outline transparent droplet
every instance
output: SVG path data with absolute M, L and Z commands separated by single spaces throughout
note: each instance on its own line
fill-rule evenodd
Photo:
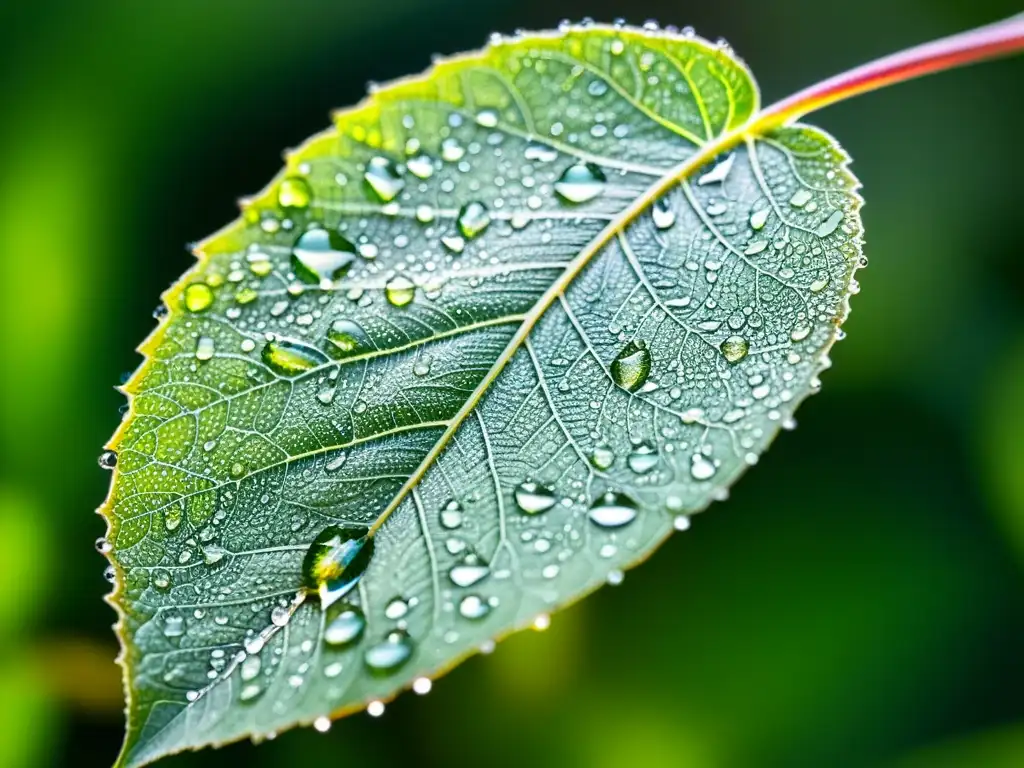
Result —
M 214 296 L 212 289 L 207 283 L 201 282 L 198 282 L 187 285 L 184 291 L 184 304 L 189 311 L 195 313 L 201 312 L 209 308 L 213 302 Z
M 420 179 L 427 179 L 433 174 L 434 168 L 432 159 L 426 155 L 420 154 L 406 160 L 406 166 L 413 175 Z
M 702 453 L 694 453 L 691 459 L 691 475 L 698 480 L 706 480 L 711 478 L 716 473 L 716 469 L 713 463 L 708 460 Z
M 461 146 L 457 140 L 453 138 L 447 138 L 442 141 L 441 148 L 441 158 L 447 162 L 456 162 L 462 159 L 465 154 L 465 148 Z
M 95 547 L 98 552 L 102 554 L 106 554 L 110 552 L 113 548 L 110 542 L 106 538 L 102 537 L 95 540 Z
M 441 524 L 445 528 L 449 530 L 455 529 L 461 526 L 463 521 L 463 517 L 461 507 L 457 501 L 451 500 L 441 511 L 439 515 Z
M 726 360 L 730 363 L 736 363 L 746 357 L 749 351 L 749 343 L 745 338 L 738 336 L 731 336 L 724 340 L 720 345 L 720 349 Z
M 465 239 L 460 236 L 446 236 L 441 238 L 441 241 L 445 248 L 452 253 L 457 255 L 462 253 L 465 247 Z
M 409 604 L 404 598 L 396 597 L 390 601 L 385 607 L 384 613 L 386 618 L 393 620 L 402 619 L 408 612 L 409 608 Z
M 476 122 L 483 127 L 492 128 L 497 127 L 500 118 L 495 110 L 486 109 L 479 112 L 476 117 Z
M 615 455 L 611 447 L 604 443 L 598 443 L 592 451 L 590 459 L 591 463 L 596 469 L 603 470 L 609 469 L 613 464 L 615 459 Z
M 535 143 L 530 143 L 526 148 L 524 152 L 524 156 L 526 160 L 545 163 L 554 161 L 558 156 L 558 151 L 551 147 L 543 144 Z
M 308 183 L 303 177 L 294 176 L 283 179 L 278 188 L 278 202 L 281 207 L 286 208 L 303 209 L 309 206 L 312 196 L 312 192 Z
M 581 203 L 591 200 L 605 192 L 606 178 L 602 170 L 595 164 L 581 162 L 569 167 L 555 184 L 555 191 L 565 200 L 572 203 Z
M 368 537 L 369 530 L 365 527 L 345 526 L 330 526 L 322 531 L 309 547 L 302 566 L 303 579 L 305 586 L 319 594 L 322 608 L 327 608 L 349 592 L 357 583 L 369 564 L 373 551 L 373 539 Z
M 292 248 L 291 263 L 297 277 L 306 282 L 317 284 L 324 280 L 331 281 L 342 278 L 355 260 L 356 248 L 352 243 L 336 232 L 317 227 L 309 230 L 300 235 Z
M 658 454 L 657 450 L 651 443 L 644 441 L 635 445 L 632 450 L 627 459 L 628 465 L 632 471 L 638 474 L 645 474 L 653 469 L 658 464 Z
M 370 159 L 363 177 L 370 188 L 382 202 L 389 202 L 395 199 L 406 184 L 399 174 L 396 165 L 388 158 L 380 156 Z
M 327 339 L 333 346 L 338 357 L 344 357 L 360 353 L 372 347 L 367 336 L 361 326 L 352 320 L 344 318 L 339 318 L 333 322 L 327 334 Z
M 646 381 L 650 373 L 652 361 L 651 355 L 644 342 L 630 341 L 612 362 L 610 368 L 611 376 L 617 385 L 628 391 L 633 392 L 641 388 Z
M 458 213 L 457 224 L 459 230 L 466 239 L 473 239 L 482 233 L 491 223 L 491 216 L 486 206 L 479 202 L 470 202 L 463 206 Z
M 112 450 L 105 450 L 98 456 L 98 463 L 100 467 L 107 470 L 111 470 L 116 467 L 118 459 L 117 453 Z
M 480 561 L 475 555 L 469 554 L 463 560 L 451 568 L 448 575 L 453 584 L 460 587 L 470 587 L 480 582 L 490 574 L 490 570 L 488 566 Z
M 491 605 L 477 594 L 472 594 L 464 597 L 459 604 L 459 614 L 465 618 L 472 620 L 480 620 L 486 617 L 491 611 Z
M 291 340 L 278 339 L 267 342 L 262 350 L 261 357 L 264 363 L 278 373 L 287 376 L 293 376 L 329 362 L 329 358 L 321 351 L 307 344 Z
M 676 222 L 676 214 L 674 209 L 672 208 L 670 200 L 666 197 L 662 197 L 654 202 L 651 210 L 652 220 L 656 228 L 663 230 L 671 228 Z
M 415 296 L 416 287 L 413 282 L 403 276 L 399 275 L 391 279 L 385 286 L 385 296 L 389 303 L 397 307 L 402 307 L 407 305 L 412 302 Z
M 406 632 L 401 630 L 395 630 L 388 633 L 383 641 L 367 648 L 364 655 L 364 663 L 370 673 L 376 675 L 387 675 L 397 670 L 407 662 L 413 653 L 414 647 L 412 640 Z
M 638 515 L 638 506 L 634 500 L 622 493 L 608 491 L 596 500 L 591 507 L 588 514 L 590 520 L 600 527 L 607 528 L 615 528 L 624 526 L 632 522 Z
M 324 642 L 334 647 L 341 648 L 354 644 L 362 635 L 366 626 L 366 620 L 362 611 L 356 606 L 345 604 L 336 604 L 329 609 L 324 630 Z
M 522 512 L 529 515 L 539 514 L 548 510 L 556 504 L 556 498 L 551 489 L 541 484 L 531 481 L 525 481 L 518 486 L 514 492 L 515 501 Z
M 750 227 L 756 231 L 761 230 L 765 225 L 770 212 L 769 209 L 762 209 L 753 213 L 750 218 Z
M 213 358 L 215 349 L 215 343 L 213 338 L 208 336 L 200 336 L 197 341 L 195 355 L 197 360 L 204 362 Z

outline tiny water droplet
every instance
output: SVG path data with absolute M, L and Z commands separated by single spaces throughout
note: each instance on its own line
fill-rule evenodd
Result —
M 341 598 L 353 588 L 367 568 L 373 553 L 373 539 L 368 537 L 369 530 L 365 527 L 345 526 L 331 526 L 326 528 L 314 539 L 305 556 L 302 567 L 304 585 L 319 594 L 322 608 L 326 608 Z
M 331 281 L 342 278 L 355 260 L 356 248 L 352 243 L 338 233 L 317 226 L 301 234 L 295 242 L 291 255 L 291 263 L 297 277 L 306 282 L 317 284 L 324 280 Z
M 606 178 L 602 170 L 595 164 L 581 162 L 569 167 L 555 184 L 555 191 L 565 200 L 572 203 L 582 203 L 594 199 L 605 191 Z
M 596 469 L 603 470 L 610 468 L 613 464 L 615 459 L 615 455 L 611 447 L 605 443 L 598 443 L 592 451 L 590 459 L 591 463 Z
M 764 227 L 767 221 L 770 212 L 769 209 L 762 209 L 753 213 L 750 217 L 750 225 L 753 230 L 758 231 Z
M 702 453 L 694 453 L 691 458 L 691 474 L 695 480 L 707 480 L 714 476 L 716 469 L 713 463 L 708 460 Z
M 749 344 L 745 338 L 738 336 L 731 336 L 724 340 L 720 345 L 720 349 L 726 360 L 730 363 L 736 363 L 746 357 L 749 351 Z
M 197 360 L 204 362 L 213 358 L 215 349 L 215 343 L 213 338 L 208 336 L 200 336 L 197 341 L 195 356 Z
M 396 307 L 402 307 L 411 303 L 415 297 L 416 287 L 413 282 L 403 276 L 399 275 L 391 279 L 385 286 L 385 296 L 388 302 Z
M 283 179 L 278 188 L 278 202 L 281 207 L 286 208 L 303 209 L 309 206 L 312 196 L 312 191 L 308 183 L 303 177 L 293 176 Z
M 590 520 L 600 527 L 607 528 L 615 528 L 624 526 L 632 522 L 638 515 L 638 506 L 635 501 L 625 494 L 609 491 L 598 498 L 591 507 L 588 514 Z
M 363 177 L 370 188 L 382 202 L 389 202 L 395 199 L 405 186 L 405 182 L 399 174 L 396 166 L 389 158 L 378 156 L 370 159 Z
M 489 211 L 482 203 L 473 201 L 463 206 L 458 213 L 457 224 L 459 230 L 466 239 L 473 239 L 482 233 L 491 224 L 491 217 Z
M 385 607 L 384 616 L 391 620 L 397 620 L 402 618 L 408 613 L 409 605 L 407 601 L 399 597 L 395 597 Z
M 654 468 L 658 462 L 658 454 L 657 450 L 651 443 L 644 441 L 635 445 L 632 450 L 627 459 L 628 465 L 632 471 L 638 474 L 645 474 Z
M 539 514 L 548 510 L 556 504 L 556 498 L 551 489 L 541 484 L 531 481 L 525 481 L 514 490 L 514 498 L 521 511 L 529 515 Z
M 367 648 L 364 655 L 364 663 L 370 673 L 374 675 L 387 675 L 397 670 L 407 662 L 413 653 L 414 647 L 412 640 L 406 632 L 401 630 L 392 630 L 383 641 Z
M 612 362 L 610 368 L 611 376 L 617 385 L 628 391 L 633 392 L 641 388 L 646 381 L 650 373 L 652 361 L 651 355 L 644 342 L 630 341 Z
M 426 179 L 433 175 L 434 168 L 432 159 L 426 155 L 420 154 L 406 160 L 406 166 L 413 175 L 420 179 Z
M 666 230 L 672 227 L 676 221 L 676 214 L 674 210 L 671 206 L 670 200 L 666 197 L 662 197 L 654 202 L 651 209 L 652 220 L 656 228 L 662 230 Z
M 486 617 L 491 611 L 491 607 L 489 603 L 478 595 L 472 594 L 464 597 L 459 604 L 459 612 L 462 617 L 472 620 L 480 620 Z
M 451 568 L 448 575 L 453 584 L 460 587 L 470 587 L 480 582 L 490 574 L 490 570 L 488 566 L 480 561 L 475 555 L 469 554 L 460 562 Z
M 203 282 L 196 282 L 188 285 L 184 291 L 184 304 L 189 311 L 195 313 L 201 312 L 209 308 L 213 302 L 214 296 L 213 292 L 209 285 Z
M 314 719 L 313 726 L 315 730 L 321 733 L 325 733 L 330 730 L 331 724 L 330 718 L 326 716 L 321 716 Z
M 278 373 L 287 376 L 293 376 L 329 362 L 329 358 L 321 351 L 304 343 L 290 340 L 279 339 L 267 342 L 262 351 L 261 356 L 264 363 Z
M 345 604 L 338 604 L 329 609 L 323 636 L 326 643 L 334 647 L 343 648 L 356 642 L 362 635 L 366 626 L 366 620 L 362 611 L 356 606 Z
M 457 501 L 452 500 L 440 511 L 440 521 L 442 526 L 449 530 L 456 529 L 462 525 L 463 519 L 461 507 Z
M 101 554 L 106 554 L 112 551 L 112 545 L 105 537 L 101 537 L 96 540 L 95 545 L 96 550 Z
M 339 318 L 333 322 L 327 334 L 327 339 L 334 347 L 338 357 L 344 357 L 359 353 L 368 349 L 372 346 L 362 327 L 352 320 L 345 318 Z
M 465 247 L 465 241 L 463 237 L 459 236 L 446 236 L 441 239 L 442 244 L 452 253 L 457 255 L 462 253 Z
M 118 459 L 117 453 L 112 450 L 104 450 L 99 456 L 98 463 L 101 468 L 107 470 L 111 470 L 116 467 Z

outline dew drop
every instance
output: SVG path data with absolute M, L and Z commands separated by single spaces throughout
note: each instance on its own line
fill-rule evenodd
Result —
M 735 160 L 735 154 L 731 154 L 716 165 L 708 172 L 699 177 L 697 183 L 700 186 L 724 181 L 727 177 L 732 167 Z
M 291 263 L 296 275 L 305 282 L 317 284 L 324 280 L 331 281 L 343 277 L 354 261 L 356 252 L 355 246 L 340 234 L 318 227 L 309 230 L 300 235 L 294 244 L 291 255 Z
M 442 526 L 449 530 L 456 529 L 462 525 L 463 519 L 461 507 L 457 501 L 452 500 L 440 511 L 440 521 Z
M 190 283 L 185 289 L 184 294 L 184 304 L 189 311 L 195 313 L 201 312 L 209 308 L 213 302 L 214 296 L 213 292 L 209 285 L 203 282 Z
M 555 191 L 565 200 L 572 203 L 581 203 L 594 199 L 605 191 L 606 178 L 602 170 L 595 164 L 581 162 L 569 167 L 554 185 Z
M 98 456 L 98 463 L 101 468 L 107 470 L 112 470 L 116 467 L 118 459 L 117 453 L 112 450 L 105 450 Z
M 810 201 L 812 196 L 809 190 L 801 189 L 795 192 L 790 199 L 789 202 L 793 207 L 802 208 Z
M 465 154 L 465 148 L 461 146 L 457 140 L 453 138 L 448 138 L 442 141 L 441 148 L 441 158 L 447 162 L 456 162 L 462 159 Z
M 463 206 L 458 213 L 457 224 L 459 230 L 465 238 L 472 239 L 481 234 L 491 223 L 491 218 L 488 210 L 481 202 L 470 202 Z
M 726 360 L 730 363 L 736 363 L 746 357 L 749 351 L 749 343 L 743 337 L 737 336 L 731 336 L 724 340 L 720 345 L 720 349 Z
M 836 210 L 824 221 L 823 221 L 815 231 L 815 234 L 820 237 L 825 237 L 832 234 L 836 230 L 843 219 L 844 215 L 842 211 Z
M 366 628 L 366 620 L 362 611 L 356 606 L 345 604 L 338 604 L 329 609 L 323 636 L 324 640 L 328 645 L 338 648 L 346 647 L 358 641 Z
M 393 620 L 397 620 L 402 618 L 408 613 L 409 605 L 407 601 L 399 597 L 395 597 L 385 607 L 384 613 L 386 618 Z
M 294 376 L 328 362 L 329 358 L 321 351 L 304 343 L 290 340 L 278 339 L 267 342 L 262 351 L 261 356 L 263 362 L 277 373 L 287 376 Z
M 302 564 L 303 581 L 306 587 L 319 593 L 322 608 L 327 608 L 349 592 L 357 583 L 369 564 L 373 551 L 373 539 L 368 537 L 369 530 L 365 527 L 345 526 L 330 526 L 322 531 L 309 547 Z
M 489 566 L 479 561 L 477 556 L 469 554 L 460 562 L 451 568 L 448 575 L 452 583 L 460 587 L 470 587 L 480 582 L 490 574 Z
M 632 450 L 627 459 L 628 465 L 632 471 L 638 474 L 645 474 L 653 469 L 658 463 L 658 454 L 657 450 L 651 443 L 644 441 L 635 445 Z
M 110 552 L 113 548 L 110 542 L 104 537 L 101 537 L 96 540 L 95 545 L 96 550 L 101 554 L 106 554 Z
M 406 166 L 413 175 L 420 179 L 426 179 L 432 176 L 434 169 L 433 162 L 430 157 L 422 154 L 413 157 L 407 160 Z
M 312 196 L 312 191 L 307 181 L 303 177 L 293 176 L 284 179 L 279 186 L 277 196 L 279 205 L 284 208 L 303 209 L 309 206 Z
M 491 611 L 491 605 L 477 594 L 472 594 L 464 597 L 459 604 L 459 612 L 462 617 L 472 620 L 480 620 L 486 617 Z
M 344 357 L 359 353 L 366 350 L 372 346 L 363 329 L 358 323 L 346 318 L 341 318 L 334 321 L 327 333 L 327 339 L 333 346 L 338 357 Z
M 525 159 L 529 161 L 546 163 L 554 161 L 558 156 L 558 151 L 547 145 L 535 143 L 530 143 L 526 148 L 524 152 Z
M 440 240 L 446 249 L 452 253 L 457 255 L 462 253 L 465 247 L 465 241 L 463 237 L 459 236 L 445 236 Z
M 761 209 L 752 214 L 749 221 L 751 228 L 756 231 L 760 230 L 765 226 L 770 212 L 769 209 Z
M 213 358 L 215 349 L 215 343 L 213 338 L 208 336 L 200 336 L 197 341 L 195 356 L 197 360 L 204 362 Z
M 396 166 L 389 158 L 378 156 L 370 159 L 364 174 L 364 178 L 368 186 L 382 202 L 389 202 L 395 199 L 406 184 L 399 174 Z
M 414 648 L 413 642 L 407 633 L 402 630 L 392 630 L 383 641 L 367 648 L 364 655 L 364 663 L 369 672 L 374 675 L 387 675 L 393 673 L 406 663 L 412 655 Z
M 590 520 L 597 525 L 604 528 L 616 528 L 624 526 L 632 522 L 638 515 L 638 506 L 635 501 L 625 494 L 609 491 L 598 498 L 591 507 L 588 514 Z
M 615 455 L 611 447 L 605 443 L 598 443 L 594 448 L 591 454 L 590 459 L 591 464 L 597 469 L 602 470 L 608 470 L 613 464 L 615 459 Z
M 613 379 L 617 385 L 628 391 L 633 392 L 641 388 L 646 381 L 650 373 L 652 360 L 651 355 L 644 342 L 631 341 L 622 349 L 617 357 L 611 363 L 610 372 Z
M 525 481 L 515 488 L 514 495 L 516 503 L 522 512 L 528 515 L 534 515 L 542 513 L 548 510 L 556 504 L 556 498 L 551 489 L 541 484 L 531 481 Z
M 325 733 L 329 731 L 331 726 L 331 721 L 329 717 L 325 716 L 321 716 L 314 719 L 313 726 L 315 730 L 321 733 Z
M 662 230 L 666 230 L 672 227 L 676 221 L 676 214 L 669 201 L 665 196 L 656 201 L 652 206 L 651 211 L 652 220 L 656 228 Z
M 494 110 L 486 109 L 479 112 L 476 117 L 476 122 L 480 125 L 487 128 L 493 128 L 497 126 L 499 121 L 499 116 Z
M 695 480 L 707 480 L 714 476 L 716 469 L 713 463 L 709 461 L 700 453 L 694 453 L 691 458 L 691 474 Z
M 416 287 L 414 283 L 404 276 L 399 275 L 391 279 L 385 286 L 385 296 L 388 302 L 395 307 L 402 307 L 411 303 L 415 297 Z

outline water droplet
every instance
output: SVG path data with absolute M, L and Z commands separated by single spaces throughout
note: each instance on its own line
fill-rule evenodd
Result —
M 699 177 L 697 182 L 699 186 L 725 181 L 732 167 L 735 160 L 735 154 L 731 154 L 720 162 L 708 172 Z
M 401 630 L 395 630 L 388 633 L 384 641 L 371 646 L 365 650 L 364 663 L 371 674 L 378 675 L 386 675 L 394 672 L 407 662 L 413 653 L 414 647 L 412 640 L 406 632 Z
M 396 307 L 402 307 L 407 305 L 412 302 L 415 296 L 416 287 L 413 282 L 403 276 L 399 275 L 391 279 L 385 286 L 385 296 L 389 303 Z
M 726 360 L 730 363 L 736 363 L 746 357 L 749 351 L 749 343 L 743 337 L 737 336 L 731 336 L 724 340 L 720 345 L 720 349 Z
M 440 521 L 442 526 L 448 530 L 452 530 L 461 526 L 463 521 L 461 507 L 457 501 L 451 500 L 440 513 Z
M 756 231 L 761 230 L 765 225 L 770 212 L 769 209 L 762 209 L 755 212 L 750 216 L 750 227 Z
M 106 567 L 103 573 L 103 576 L 105 580 L 112 584 L 116 582 L 116 572 L 115 567 L 111 564 Z
M 204 362 L 213 358 L 215 349 L 215 343 L 213 338 L 208 336 L 200 336 L 197 341 L 195 355 L 197 360 Z
M 406 184 L 400 176 L 394 163 L 386 157 L 379 156 L 371 159 L 367 165 L 364 177 L 367 184 L 382 202 L 389 202 L 395 199 Z
M 262 351 L 261 356 L 264 363 L 278 373 L 287 376 L 293 376 L 329 362 L 329 358 L 322 351 L 303 343 L 290 340 L 278 339 L 267 342 Z
M 476 117 L 476 122 L 483 127 L 492 128 L 497 127 L 499 120 L 499 116 L 494 110 L 486 109 L 479 112 Z
M 352 243 L 336 232 L 318 227 L 304 232 L 296 241 L 292 249 L 291 263 L 296 275 L 306 282 L 317 284 L 324 280 L 331 281 L 343 277 L 355 260 L 356 248 Z
M 338 357 L 346 357 L 366 350 L 372 346 L 362 327 L 355 322 L 345 318 L 340 318 L 333 322 L 327 334 L 327 338 L 334 347 Z
M 240 665 L 240 676 L 242 680 L 247 682 L 255 679 L 260 673 L 262 666 L 261 658 L 257 655 L 247 655 Z
M 611 467 L 614 463 L 615 455 L 612 449 L 608 444 L 602 443 L 598 443 L 592 451 L 590 459 L 591 463 L 596 469 L 605 470 Z
M 101 554 L 106 554 L 112 551 L 112 546 L 110 542 L 104 537 L 99 537 L 95 542 L 95 547 L 97 551 Z
M 406 166 L 413 175 L 420 179 L 426 179 L 433 175 L 434 168 L 432 159 L 426 155 L 421 154 L 413 157 L 407 160 Z
M 457 220 L 458 229 L 465 238 L 472 239 L 481 234 L 491 223 L 491 218 L 488 210 L 481 202 L 469 202 L 460 209 Z
M 674 210 L 671 206 L 670 200 L 666 197 L 662 197 L 654 202 L 651 209 L 652 220 L 656 228 L 663 230 L 671 228 L 676 223 L 676 214 Z
M 836 230 L 844 217 L 842 210 L 836 210 L 824 221 L 816 228 L 815 234 L 820 237 L 825 237 L 832 234 Z
M 463 237 L 457 236 L 446 236 L 441 239 L 442 244 L 452 253 L 457 255 L 462 253 L 465 247 L 465 241 Z
M 331 721 L 329 717 L 325 716 L 320 716 L 315 719 L 313 723 L 314 729 L 321 733 L 326 733 L 331 728 Z
M 181 616 L 171 615 L 164 618 L 164 627 L 163 632 L 166 637 L 170 638 L 181 637 L 185 632 L 185 627 L 184 620 Z
M 118 459 L 117 452 L 110 450 L 105 450 L 99 455 L 98 462 L 100 467 L 106 470 L 111 470 L 116 467 Z
M 558 150 L 543 144 L 531 143 L 526 148 L 524 152 L 524 156 L 526 160 L 545 163 L 554 161 L 558 156 Z
M 572 203 L 581 203 L 594 199 L 605 191 L 606 178 L 602 170 L 595 164 L 581 162 L 569 167 L 554 186 L 557 193 L 565 200 Z
M 627 525 L 637 517 L 638 511 L 638 506 L 635 501 L 625 494 L 609 491 L 601 496 L 591 507 L 588 514 L 591 521 L 601 527 L 608 528 L 615 528 Z
M 611 364 L 610 369 L 611 376 L 617 385 L 628 391 L 633 392 L 641 388 L 646 381 L 650 373 L 652 360 L 651 355 L 644 342 L 630 341 L 620 352 Z
M 299 176 L 285 178 L 278 187 L 278 202 L 281 207 L 287 208 L 302 209 L 309 206 L 312 196 L 312 191 L 307 181 Z
M 395 597 L 386 605 L 384 613 L 386 618 L 393 620 L 397 620 L 402 618 L 408 613 L 409 605 L 403 598 Z
M 184 303 L 186 307 L 190 312 L 197 313 L 208 309 L 212 304 L 214 297 L 213 291 L 208 284 L 202 282 L 190 283 L 185 289 L 184 294 Z
M 461 146 L 457 140 L 453 138 L 448 138 L 442 141 L 441 148 L 441 155 L 443 160 L 447 162 L 456 162 L 462 159 L 465 154 L 465 148 Z
M 798 189 L 792 196 L 788 202 L 794 207 L 801 208 L 805 206 L 811 199 L 811 192 L 806 189 Z
M 657 450 L 651 443 L 644 441 L 635 445 L 628 457 L 627 462 L 631 470 L 638 474 L 645 474 L 654 468 L 658 462 L 658 454 Z
M 521 511 L 529 515 L 539 514 L 548 510 L 556 504 L 556 498 L 551 489 L 541 484 L 531 481 L 524 481 L 514 491 L 515 500 Z
M 241 689 L 239 696 L 240 701 L 244 703 L 248 703 L 253 701 L 259 697 L 265 690 L 257 684 L 253 683 L 245 686 Z
M 278 605 L 273 608 L 271 612 L 271 623 L 277 627 L 284 627 L 289 623 L 291 612 L 287 606 Z
M 490 574 L 489 566 L 479 561 L 477 556 L 469 553 L 462 561 L 451 568 L 448 575 L 453 584 L 460 587 L 469 587 L 478 583 Z
M 412 686 L 412 690 L 419 695 L 426 695 L 432 688 L 432 681 L 426 677 L 420 677 L 415 679 Z
M 486 617 L 491 611 L 491 607 L 489 603 L 478 595 L 472 594 L 466 596 L 460 601 L 459 608 L 460 615 L 471 620 L 480 620 Z
M 368 528 L 349 526 L 330 526 L 322 531 L 311 544 L 303 561 L 302 570 L 305 586 L 319 593 L 322 608 L 326 608 L 341 598 L 354 587 L 368 566 L 373 552 L 373 539 L 368 537 Z
M 695 480 L 707 480 L 714 476 L 716 469 L 713 463 L 709 461 L 700 453 L 694 453 L 691 458 L 691 474 Z
M 356 642 L 362 635 L 366 626 L 366 620 L 362 611 L 356 606 L 345 604 L 338 604 L 329 610 L 324 631 L 324 641 L 329 645 L 340 648 L 348 646 Z

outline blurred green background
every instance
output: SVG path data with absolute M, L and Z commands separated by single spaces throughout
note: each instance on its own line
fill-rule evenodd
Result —
M 261 747 L 245 744 L 168 759 L 167 767 L 246 765 L 591 766 L 772 767 L 777 766 L 1024 767 L 1024 262 L 1020 243 L 1024 57 L 942 74 L 831 108 L 812 119 L 844 141 L 865 188 L 868 269 L 823 391 L 800 410 L 801 429 L 785 435 L 731 495 L 624 580 L 554 618 L 550 631 L 514 637 L 443 678 L 425 700 L 403 695 L 379 721 L 360 715 L 336 724 L 329 734 L 290 732 Z M 110 479 L 95 462 L 124 402 L 112 386 L 140 361 L 133 349 L 149 331 L 160 291 L 192 263 L 185 247 L 235 216 L 234 198 L 258 190 L 279 168 L 281 151 L 326 126 L 329 109 L 358 101 L 368 79 L 384 80 L 424 69 L 433 53 L 479 48 L 491 31 L 551 27 L 562 17 L 692 24 L 706 37 L 725 36 L 755 70 L 767 102 L 841 69 L 908 45 L 1018 12 L 1016 0 L 858 0 L 851 2 L 576 0 L 339 0 L 333 2 L 40 0 L 0 8 L 0 254 L 3 342 L 0 508 L 0 766 L 110 765 L 122 738 L 121 692 L 101 558 L 91 544 L 105 527 L 93 513 Z

